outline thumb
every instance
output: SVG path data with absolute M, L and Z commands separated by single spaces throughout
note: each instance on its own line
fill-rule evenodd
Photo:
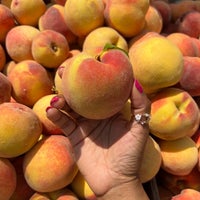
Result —
M 133 119 L 136 122 L 142 127 L 148 127 L 148 123 L 142 126 L 142 125 L 135 120 L 135 116 L 138 114 L 142 115 L 143 117 L 143 114 L 149 114 L 150 112 L 150 101 L 147 96 L 144 92 L 141 85 L 140 84 L 136 79 L 135 82 L 134 81 L 131 97 L 131 112 Z M 145 116 L 144 119 L 145 121 Z M 148 120 L 148 117 L 147 118 Z

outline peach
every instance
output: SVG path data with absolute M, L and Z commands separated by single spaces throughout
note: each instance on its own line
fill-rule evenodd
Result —
M 191 189 L 200 190 L 200 173 L 196 166 L 195 166 L 189 174 L 181 176 L 177 175 L 174 175 L 165 171 L 162 168 L 157 175 L 157 179 L 158 185 L 161 185 L 173 194 L 177 194 L 181 192 L 182 189 L 191 188 Z
M 15 61 L 11 60 L 7 62 L 4 66 L 3 71 L 2 69 L 3 75 L 4 73 L 7 77 L 8 75 L 13 68 L 15 67 L 16 63 Z
M 77 36 L 73 34 L 69 28 L 68 27 L 67 22 L 65 18 L 64 8 L 64 4 L 63 6 L 59 4 L 53 4 L 52 6 L 48 7 L 44 14 L 39 18 L 38 26 L 41 31 L 49 29 L 52 30 L 56 31 L 64 35 L 69 43 L 70 44 L 72 44 L 76 42 Z
M 0 43 L 2 43 L 2 45 L 5 41 L 6 36 L 10 29 L 11 30 L 16 25 L 14 16 L 11 11 L 7 6 L 2 4 L 2 3 L 1 1 L 0 8 L 0 28 L 1 32 L 0 33 Z
M 6 52 L 3 46 L 0 44 L 0 71 L 2 71 L 6 63 L 6 55 L 7 57 Z
M 22 25 L 26 25 L 35 26 L 35 28 L 38 24 L 39 17 L 45 12 L 47 8 L 45 2 L 42 0 L 27 1 L 25 0 L 17 1 L 19 0 L 12 0 L 10 7 L 10 8 L 18 23 Z
M 35 191 L 31 188 L 30 188 L 25 179 L 24 176 L 22 165 L 23 161 L 24 155 L 23 155 L 16 157 L 11 160 L 11 164 L 12 163 L 14 167 L 16 172 L 17 182 L 16 187 L 12 195 L 9 200 L 26 200 L 30 198 L 34 193 Z
M 149 137 L 146 144 L 143 157 L 142 162 L 139 173 L 139 177 L 142 183 L 145 183 L 149 181 L 154 178 L 157 174 L 161 166 L 162 159 L 161 152 L 160 148 L 157 142 L 150 136 Z M 152 161 L 153 159 L 153 163 Z
M 57 69 L 55 73 L 54 79 L 55 89 L 55 93 L 59 94 L 63 94 L 62 89 L 62 78 L 61 78 L 59 73 L 61 67 L 62 68 L 64 68 L 69 66 L 69 64 L 71 61 L 73 57 L 74 56 L 81 52 L 81 51 L 77 49 L 72 49 L 74 50 L 70 50 L 69 55 L 69 56 L 60 66 L 60 68 L 58 68 Z
M 47 136 L 38 141 L 30 151 L 25 154 L 24 160 L 23 164 L 24 176 L 29 186 L 33 189 L 38 192 L 52 192 L 56 190 L 61 189 L 71 183 L 76 174 L 78 169 L 75 162 L 73 155 L 72 148 L 68 139 L 68 138 L 62 135 L 50 135 L 52 136 Z
M 1 104 L 0 105 L 0 114 L 1 112 L 0 119 L 0 157 L 10 158 L 15 157 L 21 155 L 31 149 L 35 144 L 40 136 L 42 132 L 42 125 L 39 119 L 36 114 L 32 111 L 32 109 L 20 103 L 5 102 Z
M 184 33 L 181 33 L 175 32 L 173 33 L 172 33 L 166 36 L 167 38 L 168 39 L 176 45 L 180 50 L 183 56 L 196 56 L 196 50 L 195 45 L 192 40 L 190 36 Z
M 196 144 L 196 145 L 199 150 L 200 146 L 200 126 L 192 137 L 191 137 Z
M 115 0 L 107 0 L 105 4 L 104 16 L 107 26 L 114 28 L 116 30 L 125 37 L 130 37 L 128 38 L 135 36 L 139 33 L 141 32 L 145 25 L 145 16 L 149 7 L 149 1 L 147 0 L 142 0 L 138 1 L 132 0 L 127 1 Z
M 179 193 L 181 194 L 178 194 L 172 197 L 171 200 L 195 200 L 200 199 L 200 192 L 196 190 L 189 188 L 185 189 L 184 189 Z
M 16 64 L 16 65 L 11 71 L 8 76 L 13 88 L 12 93 L 13 98 L 18 102 L 28 106 L 31 107 L 33 106 L 35 102 L 43 96 L 50 94 L 52 94 L 53 81 L 44 67 L 35 61 L 33 60 L 25 60 Z
M 142 85 L 143 89 L 147 94 L 154 93 L 163 88 L 169 87 L 174 85 L 180 80 L 183 69 L 183 57 L 181 52 L 176 45 L 169 41 L 166 37 L 162 36 L 158 33 L 153 32 L 153 35 L 149 32 L 144 35 L 137 41 L 132 44 L 129 48 L 129 55 L 130 61 L 133 67 L 134 76 L 139 82 Z
M 157 9 L 157 8 L 154 7 L 150 5 L 145 15 L 145 25 L 142 31 L 149 32 L 154 32 L 161 33 L 163 26 L 163 19 L 160 13 Z
M 153 98 L 151 98 L 151 118 L 149 124 L 150 132 L 157 137 L 166 140 L 172 140 L 180 138 L 186 136 L 191 136 L 195 133 L 199 126 L 200 118 L 199 108 L 194 100 L 191 95 L 187 92 L 181 89 L 175 88 L 166 88 L 155 94 Z
M 74 191 L 80 199 L 91 200 L 96 200 L 96 197 L 94 193 L 88 184 L 83 176 L 80 172 L 79 170 L 77 174 L 70 185 L 72 189 L 73 193 Z
M 111 49 L 102 52 L 99 56 L 95 58 L 88 54 L 83 52 L 73 57 L 68 67 L 64 68 L 62 79 L 62 88 L 63 94 L 70 107 L 76 112 L 81 115 L 87 118 L 94 119 L 101 119 L 109 117 L 115 114 L 120 111 L 128 99 L 132 88 L 133 80 L 133 73 L 131 64 L 127 55 L 122 51 L 118 49 Z
M 200 57 L 200 37 L 199 39 L 191 37 L 191 38 L 196 50 L 196 54 L 194 54 L 198 57 Z
M 22 60 L 32 59 L 33 61 L 33 58 L 31 50 L 32 41 L 35 36 L 40 32 L 37 28 L 27 25 L 20 25 L 11 29 L 7 34 L 5 42 L 5 46 L 8 54 L 11 58 L 13 60 L 17 62 L 24 61 Z
M 48 194 L 46 193 L 42 193 L 36 192 L 28 199 L 31 200 L 51 200 L 48 196 Z
M 54 94 L 49 94 L 51 95 L 46 95 L 42 97 L 34 104 L 32 108 L 33 110 L 39 118 L 42 123 L 43 127 L 43 134 L 63 134 L 62 130 L 57 126 L 53 123 L 52 122 L 52 121 L 47 118 L 46 113 L 46 109 L 50 104 L 51 99 L 56 95 Z
M 184 90 L 188 92 L 191 96 L 199 96 L 200 94 L 200 57 L 196 57 L 184 56 L 184 68 L 183 73 L 179 82 L 179 87 Z
M 163 25 L 163 27 L 165 27 L 170 23 L 171 19 L 171 9 L 169 3 L 162 0 L 158 0 L 154 1 L 150 4 L 154 7 L 159 11 L 162 17 Z
M 82 50 L 87 53 L 95 57 L 96 56 L 101 52 L 106 44 L 111 44 L 128 52 L 128 46 L 127 42 L 124 37 L 120 34 L 114 29 L 110 27 L 106 27 L 105 26 L 97 28 L 96 29 L 92 31 L 86 36 L 84 42 L 83 40 Z
M 189 136 L 187 136 L 174 140 L 159 140 L 158 143 L 160 147 L 162 157 L 162 161 L 161 168 L 167 172 L 172 174 L 181 176 L 188 175 L 197 164 L 198 162 L 198 151 L 197 147 L 195 143 Z
M 50 199 L 57 200 L 78 200 L 78 199 L 77 195 L 73 192 L 72 191 L 72 190 L 66 187 L 65 188 L 52 192 L 51 191 L 48 195 L 52 198 Z
M 10 161 L 6 158 L 1 158 L 0 156 L 0 173 L 1 171 L 0 180 L 0 192 L 1 200 L 9 200 L 12 195 L 15 189 L 17 181 L 16 180 L 16 172 L 14 167 Z
M 187 12 L 195 10 L 193 11 L 200 11 L 200 2 L 198 1 L 185 0 L 181 0 L 181 1 L 174 2 L 169 4 L 171 9 L 172 15 L 172 21 L 174 22 L 182 16 Z
M 33 194 L 29 200 L 78 200 L 77 196 L 69 189 L 68 188 L 64 188 L 53 192 L 48 193 L 44 193 L 36 192 Z
M 78 1 L 71 0 L 67 0 L 64 7 L 65 9 L 65 17 L 69 28 L 75 35 L 79 37 L 83 37 L 96 28 L 102 26 L 104 23 L 104 17 L 103 13 L 104 9 L 104 4 L 102 0 L 76 0 Z
M 56 31 L 50 30 L 43 30 L 33 38 L 32 43 L 31 49 L 32 55 L 35 61 L 48 68 L 56 68 L 68 57 L 69 51 L 69 46 L 68 42 L 64 36 L 60 33 Z
M 199 38 L 200 36 L 200 11 L 190 11 L 181 16 L 181 17 L 176 23 L 178 27 L 178 32 L 184 33 L 190 36 L 190 37 Z
M 0 104 L 4 102 L 9 102 L 11 98 L 12 86 L 10 82 L 6 76 L 1 72 L 0 73 Z

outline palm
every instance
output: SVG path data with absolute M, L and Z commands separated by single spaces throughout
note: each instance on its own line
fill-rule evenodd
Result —
M 146 142 L 146 137 L 144 133 L 141 133 L 146 131 L 134 124 L 132 125 L 126 121 L 120 116 L 116 116 L 106 120 L 100 121 L 83 120 L 85 121 L 80 123 L 80 125 L 70 137 L 69 139 L 75 143 L 72 143 L 79 168 L 89 184 L 96 193 L 97 194 L 101 194 L 105 192 L 112 187 L 115 182 L 119 183 L 120 180 L 121 182 L 125 181 L 132 180 L 138 173 L 141 157 L 134 155 L 138 155 L 138 151 L 142 151 L 143 144 Z

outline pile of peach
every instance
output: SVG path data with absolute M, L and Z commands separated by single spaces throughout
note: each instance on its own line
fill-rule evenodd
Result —
M 151 101 L 151 118 L 149 122 L 150 134 L 146 146 L 140 172 L 140 180 L 145 183 L 156 177 L 161 199 L 186 200 L 198 199 L 200 195 L 200 69 L 200 1 L 185 0 L 174 2 L 166 0 L 64 0 L 1 0 L 0 7 L 0 196 L 1 200 L 34 200 L 38 199 L 57 200 L 61 199 L 70 200 L 84 199 L 88 200 L 95 199 L 94 194 L 80 172 L 72 156 L 72 150 L 68 138 L 64 136 L 62 130 L 51 122 L 46 116 L 46 110 L 53 96 L 57 94 L 63 94 L 70 105 L 78 114 L 94 119 L 102 119 L 121 112 L 128 121 L 130 117 L 130 93 L 134 79 L 138 80 Z M 61 80 L 58 71 L 59 67 L 63 67 L 65 72 Z M 104 49 L 106 44 L 116 48 Z M 92 103 L 86 106 L 88 100 Z M 86 73 L 90 70 L 90 76 Z

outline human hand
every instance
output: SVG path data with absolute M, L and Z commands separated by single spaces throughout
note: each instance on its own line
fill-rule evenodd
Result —
M 114 197 L 104 197 L 112 191 L 116 192 L 115 188 L 120 188 L 124 185 L 126 185 L 126 190 L 129 185 L 134 188 L 138 188 L 144 197 L 140 196 L 140 199 L 148 199 L 142 190 L 138 175 L 145 145 L 149 132 L 148 124 L 142 125 L 133 119 L 130 121 L 125 120 L 121 114 L 119 113 L 107 119 L 101 120 L 93 120 L 84 118 L 80 116 L 72 110 L 70 108 L 61 94 L 52 99 L 50 107 L 47 108 L 47 117 L 62 129 L 64 133 L 69 139 L 71 143 L 76 161 L 79 169 L 95 194 L 103 199 L 111 199 Z M 143 92 L 139 84 L 136 80 L 132 88 L 131 102 L 131 112 L 134 117 L 137 114 L 150 113 L 150 102 Z

